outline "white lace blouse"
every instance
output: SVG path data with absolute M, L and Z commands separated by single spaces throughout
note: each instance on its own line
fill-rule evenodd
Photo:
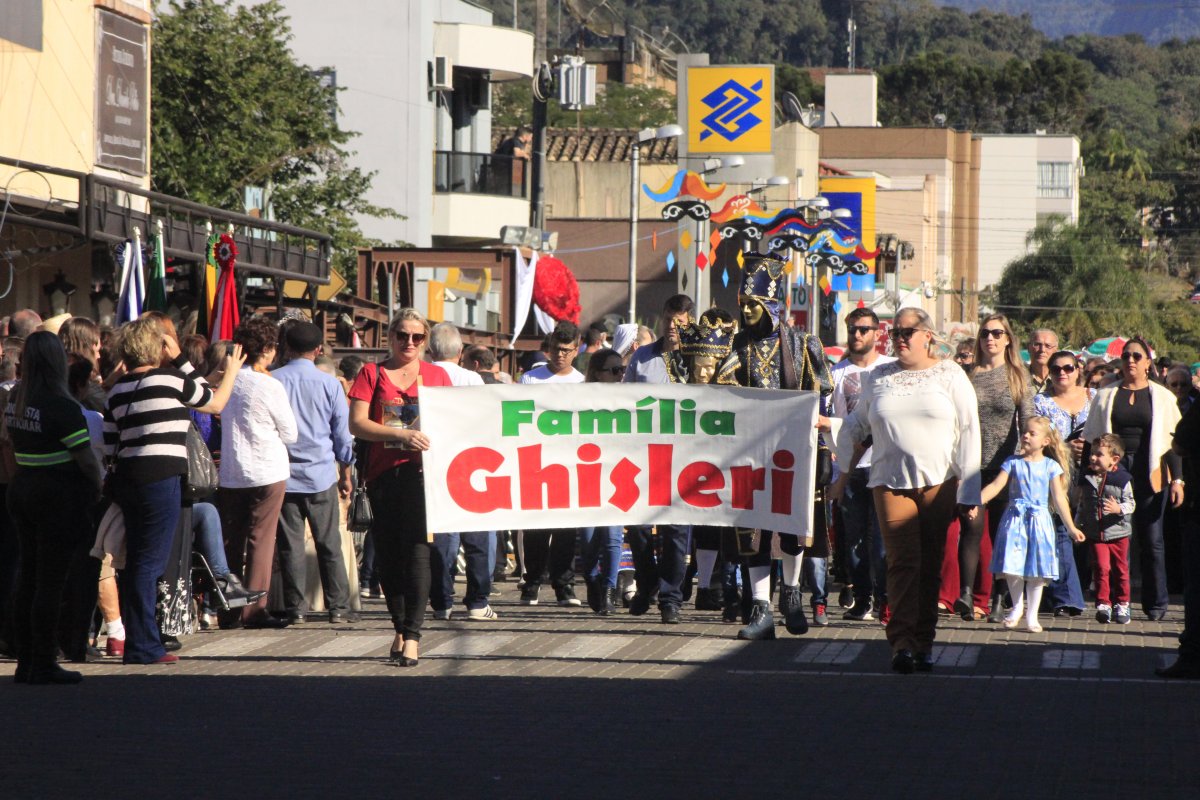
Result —
M 976 393 L 964 371 L 954 362 L 946 360 L 924 370 L 904 370 L 898 362 L 888 363 L 863 376 L 863 386 L 858 405 L 837 431 L 837 455 L 840 463 L 849 464 L 855 445 L 871 437 L 873 446 L 869 485 L 901 489 L 923 488 L 938 485 L 952 478 L 959 478 L 957 497 L 959 504 L 978 505 L 980 501 L 980 454 L 981 442 Z

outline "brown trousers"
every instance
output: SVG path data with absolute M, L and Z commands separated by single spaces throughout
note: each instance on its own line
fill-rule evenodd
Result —
M 885 633 L 894 652 L 904 649 L 931 654 L 935 634 L 940 576 L 947 529 L 955 509 L 957 481 L 952 479 L 936 486 L 914 489 L 874 488 L 874 502 L 886 550 L 887 568 L 887 594 L 891 617 Z
M 270 590 L 275 549 L 277 525 L 286 490 L 286 480 L 274 484 L 248 488 L 220 488 L 217 499 L 230 572 L 240 575 L 247 589 L 261 591 Z M 268 598 L 263 599 L 242 609 L 241 617 L 244 622 L 267 612 Z

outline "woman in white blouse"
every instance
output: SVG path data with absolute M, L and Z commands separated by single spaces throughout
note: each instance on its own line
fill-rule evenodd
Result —
M 941 567 L 947 527 L 957 507 L 963 515 L 973 515 L 980 501 L 980 436 L 976 394 L 964 371 L 952 361 L 938 359 L 931 351 L 934 335 L 930 317 L 920 309 L 908 308 L 899 310 L 891 333 L 897 360 L 864 375 L 859 404 L 837 433 L 837 456 L 844 469 L 832 496 L 838 497 L 852 465 L 865 446 L 873 446 L 869 480 L 887 553 L 887 590 L 891 615 L 885 632 L 893 651 L 892 667 L 896 672 L 931 671 Z
M 298 427 L 283 385 L 266 371 L 276 353 L 277 325 L 268 319 L 256 316 L 240 324 L 232 340 L 241 345 L 246 356 L 245 366 L 238 372 L 232 395 L 221 416 L 221 451 L 218 500 L 230 571 L 243 574 L 243 583 L 254 591 L 269 591 L 278 520 L 290 472 L 287 445 L 297 441 Z M 237 612 L 225 612 L 218 618 L 222 627 L 282 627 L 287 623 L 273 619 L 266 611 L 266 598 Z

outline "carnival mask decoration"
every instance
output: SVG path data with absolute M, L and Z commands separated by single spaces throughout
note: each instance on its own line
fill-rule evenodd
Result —
M 739 303 L 743 309 L 743 317 L 747 327 L 764 325 L 768 324 L 754 313 L 755 306 L 760 306 L 770 322 L 770 331 L 778 330 L 784 313 L 784 302 L 787 289 L 786 278 L 787 263 L 770 255 L 749 254 L 744 257 L 744 270 L 739 291 Z

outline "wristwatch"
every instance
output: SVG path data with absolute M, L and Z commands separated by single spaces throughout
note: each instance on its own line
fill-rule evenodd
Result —
M 1186 485 L 1184 480 L 1179 478 L 1175 478 L 1169 483 L 1172 485 L 1178 485 L 1182 487 Z

